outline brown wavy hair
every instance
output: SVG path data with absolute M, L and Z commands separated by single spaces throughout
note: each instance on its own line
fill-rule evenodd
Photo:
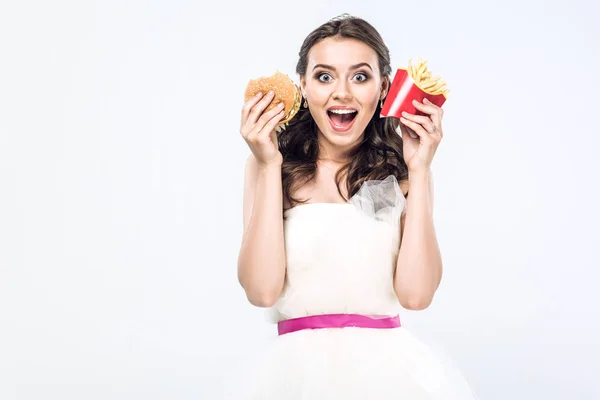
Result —
M 390 175 L 394 175 L 403 188 L 403 193 L 407 196 L 407 189 L 408 169 L 403 157 L 403 143 L 400 135 L 399 120 L 395 118 L 380 118 L 380 105 L 378 104 L 374 114 L 364 131 L 363 139 L 351 152 L 349 162 L 342 166 L 336 175 L 336 182 L 340 196 L 345 197 L 340 188 L 342 177 L 346 176 L 346 189 L 351 198 L 366 180 L 382 180 Z M 282 175 L 283 196 L 291 206 L 309 201 L 293 197 L 292 193 L 299 187 L 315 177 L 319 152 L 316 124 L 309 110 L 301 107 L 300 111 L 284 130 L 278 133 L 279 148 L 283 156 Z M 295 73 L 303 77 L 306 73 L 309 52 L 313 46 L 323 39 L 331 37 L 348 38 L 359 40 L 370 46 L 377 53 L 379 66 L 382 78 L 390 81 L 391 68 L 389 51 L 378 31 L 369 23 L 362 19 L 345 14 L 329 21 L 318 27 L 307 36 L 300 49 Z

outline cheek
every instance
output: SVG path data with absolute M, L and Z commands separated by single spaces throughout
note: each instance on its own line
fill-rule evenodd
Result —
M 311 90 L 307 95 L 312 105 L 320 106 L 327 103 L 331 93 L 329 89 L 325 87 L 316 87 Z
M 365 107 L 375 108 L 379 99 L 380 92 L 375 88 L 377 87 L 374 86 L 370 87 L 365 87 L 360 89 L 356 94 L 357 99 L 361 102 L 362 106 Z

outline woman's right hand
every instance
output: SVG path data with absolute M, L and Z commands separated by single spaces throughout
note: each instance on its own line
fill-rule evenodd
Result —
M 265 113 L 263 112 L 271 102 L 274 96 L 271 91 L 264 97 L 259 91 L 259 94 L 249 99 L 244 105 L 242 109 L 240 133 L 250 148 L 258 163 L 264 165 L 281 164 L 284 158 L 278 148 L 278 143 L 275 128 L 284 116 L 284 108 L 282 102 L 272 109 Z

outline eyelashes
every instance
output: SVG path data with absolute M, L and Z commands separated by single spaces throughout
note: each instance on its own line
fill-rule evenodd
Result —
M 333 79 L 329 73 L 325 72 L 319 72 L 314 75 L 315 79 L 316 79 L 323 83 L 326 83 Z M 352 77 L 360 83 L 366 82 L 370 79 L 370 75 L 368 73 L 364 72 L 358 72 Z M 328 77 L 330 79 L 325 80 L 324 81 L 324 77 Z M 360 77 L 360 80 L 355 78 Z

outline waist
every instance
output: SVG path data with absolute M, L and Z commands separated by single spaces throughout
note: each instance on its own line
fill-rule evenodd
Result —
M 354 327 L 380 329 L 384 329 L 397 328 L 401 326 L 399 316 L 350 314 L 325 314 L 323 315 L 317 315 L 302 317 L 280 321 L 278 323 L 278 334 L 280 335 L 306 329 L 316 329 L 333 328 Z

